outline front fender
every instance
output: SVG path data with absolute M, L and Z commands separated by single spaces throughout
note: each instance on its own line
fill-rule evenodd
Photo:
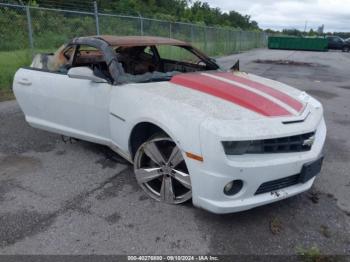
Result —
M 188 105 L 160 96 L 154 95 L 154 93 L 143 92 L 141 87 L 135 88 L 134 85 L 126 85 L 124 86 L 116 86 L 112 91 L 110 110 L 110 116 L 111 138 L 112 142 L 122 150 L 129 153 L 129 139 L 132 131 L 135 126 L 140 123 L 145 122 L 151 123 L 157 126 L 163 130 L 174 140 L 181 150 L 195 154 L 202 155 L 199 134 L 199 128 L 201 123 L 206 117 L 202 112 Z

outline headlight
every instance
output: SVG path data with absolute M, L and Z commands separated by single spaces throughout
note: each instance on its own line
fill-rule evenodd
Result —
M 315 140 L 315 132 L 311 132 L 287 137 L 274 138 L 261 140 L 235 141 L 223 141 L 222 144 L 226 155 L 258 154 L 267 153 L 267 154 L 274 153 L 283 153 L 302 152 L 311 150 L 311 148 Z
M 252 153 L 262 153 L 263 151 L 263 146 L 262 141 L 257 140 L 259 141 L 226 141 L 222 142 L 224 149 L 226 155 L 240 155 L 248 153 L 254 154 Z

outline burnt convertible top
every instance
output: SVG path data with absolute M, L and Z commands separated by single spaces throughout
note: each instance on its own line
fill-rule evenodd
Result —
M 141 36 L 118 36 L 106 35 L 102 35 L 100 36 L 96 36 L 94 37 L 102 39 L 105 41 L 114 46 L 134 46 L 159 45 L 190 45 L 187 43 L 179 40 L 168 38 L 161 37 Z
M 88 42 L 95 40 L 103 40 L 103 41 L 108 43 L 108 45 L 113 46 L 138 46 L 161 45 L 171 45 L 190 46 L 190 44 L 183 41 L 178 40 L 169 38 L 162 37 L 144 36 L 124 36 L 102 35 L 98 35 L 100 36 L 95 36 L 79 37 L 74 39 L 73 41 L 78 39 L 83 40 L 83 39 Z

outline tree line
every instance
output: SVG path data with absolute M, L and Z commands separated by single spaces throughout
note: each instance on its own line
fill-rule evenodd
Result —
M 265 32 L 272 35 L 286 35 L 300 37 L 323 37 L 329 35 L 338 36 L 344 39 L 350 38 L 350 32 L 329 32 L 323 33 L 325 32 L 320 32 L 319 30 L 315 30 L 311 28 L 307 31 L 303 31 L 296 29 L 284 29 L 280 31 L 276 30 L 267 29 Z
M 145 17 L 155 18 L 172 21 L 178 21 L 202 24 L 209 26 L 221 26 L 238 28 L 244 30 L 260 30 L 257 22 L 251 19 L 250 15 L 243 15 L 233 10 L 226 13 L 219 8 L 212 8 L 207 2 L 187 0 L 96 0 L 99 10 L 106 12 L 111 12 L 119 14 L 136 15 L 140 14 Z M 92 10 L 93 6 L 93 0 L 73 0 L 69 1 L 63 0 L 12 0 L 15 2 L 25 4 L 37 5 L 42 7 L 65 8 L 73 10 L 79 10 L 88 8 Z

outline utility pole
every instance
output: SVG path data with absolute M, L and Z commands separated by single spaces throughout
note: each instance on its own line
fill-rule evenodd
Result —
M 99 24 L 98 9 L 97 3 L 98 2 L 94 1 L 94 12 L 96 27 L 96 34 L 99 35 L 100 35 Z
M 308 21 L 307 20 L 305 22 L 304 31 L 306 34 L 307 25 Z
M 136 10 L 137 15 L 138 14 L 140 21 L 140 35 L 143 36 L 144 34 L 144 30 L 143 19 L 142 15 L 138 12 Z
M 30 9 L 29 5 L 30 4 L 26 5 L 26 12 L 28 28 L 29 43 L 32 55 L 33 57 L 34 53 L 33 53 L 34 51 L 33 36 L 32 23 Z

